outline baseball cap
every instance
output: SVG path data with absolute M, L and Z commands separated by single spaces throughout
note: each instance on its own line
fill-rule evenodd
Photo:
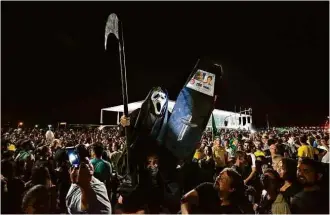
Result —
M 7 147 L 7 150 L 12 151 L 16 151 L 16 149 L 15 145 L 11 144 Z

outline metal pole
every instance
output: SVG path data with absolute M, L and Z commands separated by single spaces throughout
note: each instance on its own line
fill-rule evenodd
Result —
M 102 126 L 103 122 L 103 110 L 101 108 L 100 117 L 100 123 Z
M 120 64 L 121 76 L 122 92 L 124 111 L 125 116 L 128 116 L 128 102 L 127 89 L 126 72 L 125 55 L 124 44 L 123 31 L 123 27 L 122 23 L 118 18 L 116 14 L 110 14 L 107 21 L 105 31 L 105 50 L 107 47 L 107 39 L 109 34 L 113 33 L 116 37 L 118 40 L 119 52 Z M 130 143 L 129 145 L 130 139 L 129 134 L 127 126 L 125 128 L 126 143 L 127 155 L 127 174 L 129 175 L 130 172 L 129 167 L 129 162 L 128 162 Z
M 128 116 L 128 107 L 127 88 L 126 74 L 125 55 L 124 48 L 123 29 L 122 23 L 123 22 L 119 21 L 120 25 L 119 38 L 120 64 L 121 74 L 122 92 L 123 100 L 124 112 L 125 116 Z M 127 158 L 126 162 L 127 166 L 126 172 L 129 176 L 130 173 L 129 156 L 130 146 L 130 140 L 128 132 L 128 128 L 126 125 L 125 130 L 126 143 L 127 155 L 126 159 Z

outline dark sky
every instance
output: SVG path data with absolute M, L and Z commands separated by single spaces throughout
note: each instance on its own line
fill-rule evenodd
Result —
M 108 51 L 104 52 L 104 30 L 108 14 L 115 12 L 123 22 L 126 54 L 129 102 L 143 100 L 152 86 L 161 85 L 169 91 L 170 99 L 175 100 L 179 92 L 199 57 L 207 56 L 221 63 L 224 69 L 225 74 L 217 90 L 219 95 L 216 108 L 233 111 L 235 106 L 245 108 L 252 107 L 254 120 L 257 126 L 263 126 L 265 122 L 265 114 L 268 113 L 271 125 L 318 125 L 324 122 L 329 113 L 329 2 L 87 2 L 1 2 L 1 110 L 2 122 L 22 120 L 27 123 L 45 123 L 61 121 L 72 123 L 99 123 L 100 108 L 121 104 L 120 74 L 118 56 L 118 48 L 114 37 L 109 39 Z

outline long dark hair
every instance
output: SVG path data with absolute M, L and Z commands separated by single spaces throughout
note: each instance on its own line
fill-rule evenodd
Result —
M 234 191 L 230 194 L 229 199 L 231 205 L 238 207 L 241 211 L 243 213 L 248 214 L 252 214 L 253 210 L 251 205 L 248 200 L 248 199 L 245 195 L 245 187 L 243 179 L 241 175 L 235 170 L 231 168 L 226 168 L 222 171 L 226 171 L 228 176 L 231 178 L 231 188 L 234 188 Z
M 266 169 L 261 177 L 261 182 L 265 190 L 266 189 L 269 193 L 269 190 L 276 192 L 279 192 L 279 190 L 283 184 L 283 180 L 280 177 L 280 176 L 277 171 L 273 170 L 275 169 L 267 168 L 269 169 Z M 274 176 L 274 179 L 270 179 L 266 174 L 268 173 Z
M 22 208 L 24 212 L 28 208 L 31 203 L 33 204 L 33 208 L 37 209 L 35 210 L 36 214 L 40 213 L 40 214 L 49 212 L 50 208 L 50 196 L 46 186 L 38 184 L 29 189 L 24 196 L 22 202 Z
M 230 203 L 234 205 L 236 205 L 240 204 L 245 196 L 245 192 L 244 182 L 242 177 L 238 172 L 231 168 L 225 168 L 222 172 L 226 171 L 228 176 L 231 178 L 231 188 L 234 188 L 234 191 L 230 194 L 229 199 Z
M 206 146 L 206 148 L 208 151 L 207 157 L 208 156 L 212 156 L 212 147 L 210 146 Z
M 296 181 L 297 167 L 297 161 L 290 158 L 283 158 L 281 159 L 284 170 L 285 168 L 285 173 L 283 177 L 283 180 L 287 180 L 287 181 L 291 182 L 291 183 Z
M 37 165 L 32 169 L 31 182 L 34 185 L 38 185 L 38 184 L 42 185 L 46 185 L 47 184 L 47 180 L 50 180 L 50 174 L 48 168 L 42 165 Z

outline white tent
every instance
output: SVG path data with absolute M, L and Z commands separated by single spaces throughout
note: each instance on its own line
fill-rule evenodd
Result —
M 232 112 L 217 109 L 213 109 L 213 113 L 216 125 L 219 128 L 248 129 L 252 129 L 252 115 Z M 117 112 L 117 124 L 119 124 L 119 113 L 123 113 L 124 109 L 123 105 L 117 105 L 119 106 L 110 107 L 101 109 L 100 123 L 103 124 L 103 111 Z M 141 107 L 143 101 L 139 101 L 137 102 L 129 103 L 128 106 L 128 112 L 130 113 L 135 110 Z M 168 107 L 168 109 L 171 113 L 173 108 L 174 107 L 175 101 L 169 100 Z M 208 123 L 207 127 L 212 127 L 212 117 L 211 117 Z
M 101 109 L 101 114 L 102 112 L 103 111 L 120 112 L 120 113 L 124 112 L 124 107 L 123 105 L 119 105 L 117 106 L 106 108 Z M 144 101 L 139 101 L 137 102 L 129 103 L 128 106 L 128 112 L 130 113 L 135 110 L 141 107 L 141 106 Z M 169 100 L 168 104 L 168 108 L 171 113 L 174 106 L 175 102 L 176 101 Z

